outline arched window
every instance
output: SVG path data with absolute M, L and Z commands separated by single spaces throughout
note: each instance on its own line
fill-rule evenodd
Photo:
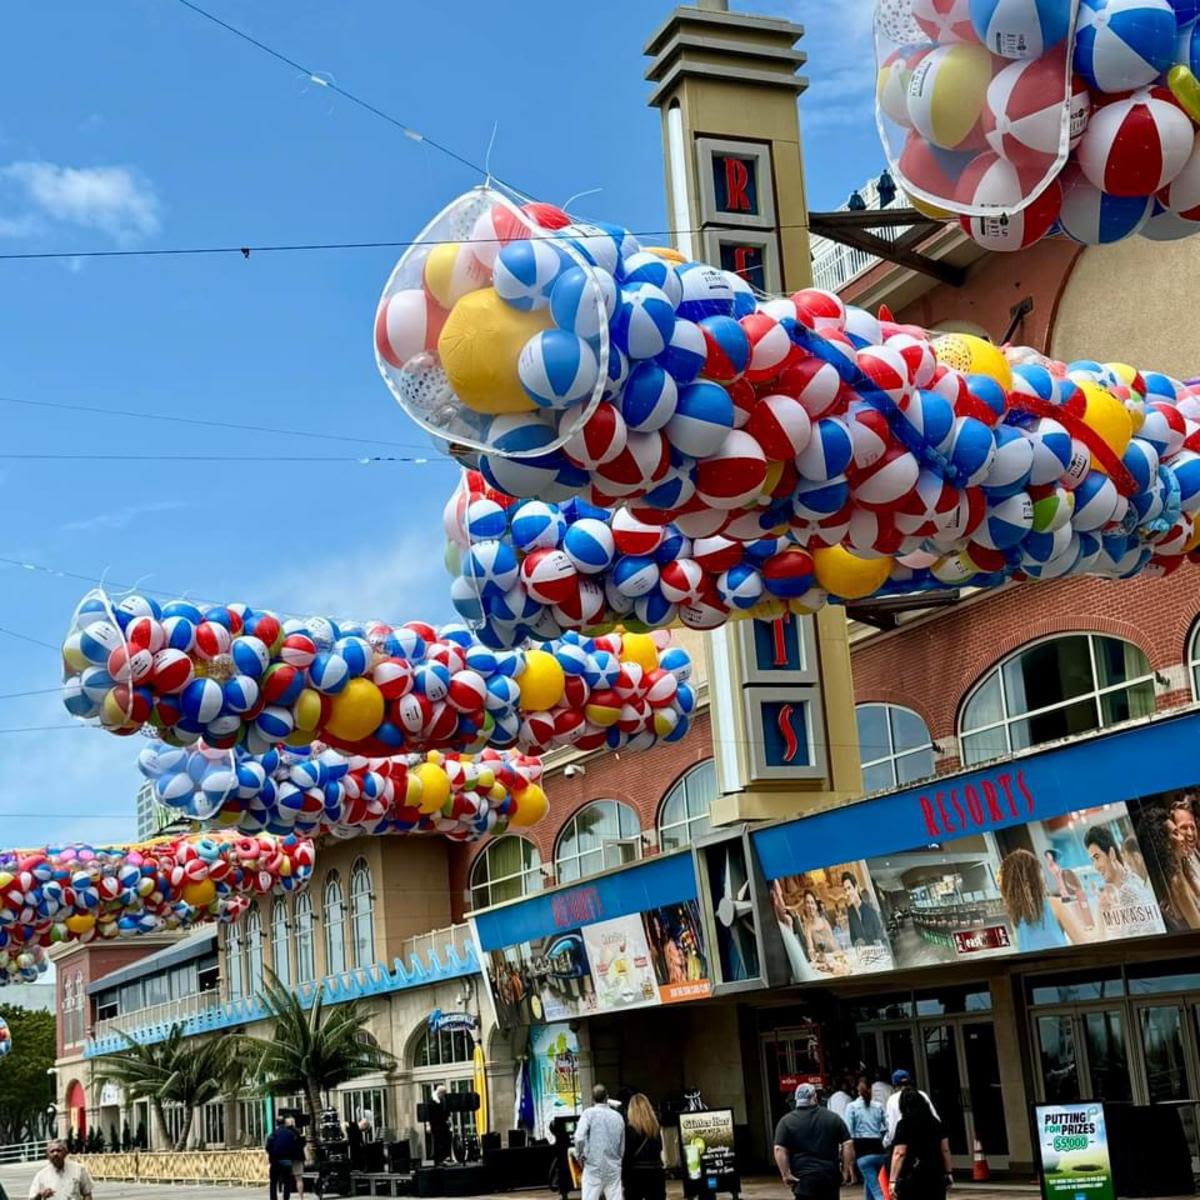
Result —
M 1200 623 L 1199 621 L 1193 631 L 1189 644 L 1188 658 L 1192 683 L 1193 694 L 1196 699 L 1200 699 Z
M 689 770 L 672 788 L 662 802 L 658 822 L 660 847 L 664 852 L 686 846 L 710 828 L 709 809 L 717 794 L 715 762 L 710 759 Z
M 296 983 L 312 982 L 316 977 L 314 946 L 314 922 L 311 896 L 306 892 L 298 895 L 295 901 Z
M 374 961 L 373 901 L 371 872 L 365 860 L 361 858 L 354 863 L 351 874 L 351 929 L 354 966 L 366 967 Z
M 226 946 L 226 958 L 228 989 L 230 999 L 237 999 L 244 994 L 243 971 L 243 945 L 241 931 L 237 925 L 231 925 L 227 927 Z
M 247 947 L 247 989 L 250 996 L 256 996 L 261 991 L 263 982 L 263 937 L 260 913 L 257 906 L 252 906 L 246 915 L 245 932 L 245 939 Z
M 483 908 L 539 891 L 543 888 L 540 853 L 533 843 L 518 835 L 505 835 L 491 842 L 476 858 L 471 871 L 472 908 Z
M 606 799 L 592 802 L 577 812 L 567 823 L 560 834 L 555 860 L 557 882 L 570 882 L 640 858 L 640 822 L 636 813 L 629 805 Z
M 1116 638 L 1093 634 L 1072 634 L 1040 641 L 1021 650 L 989 671 L 977 684 L 963 708 L 960 726 L 960 754 L 964 764 L 970 765 L 1022 749 L 1152 714 L 1155 708 L 1155 680 L 1147 657 L 1136 645 Z
M 342 887 L 337 872 L 330 872 L 325 884 L 323 897 L 326 962 L 326 974 L 337 974 L 346 970 L 345 917 Z
M 437 1067 L 471 1063 L 473 1059 L 474 1042 L 469 1030 L 441 1030 L 437 1033 L 423 1032 L 415 1044 L 412 1063 L 413 1068 Z
M 276 976 L 285 987 L 291 987 L 291 957 L 286 899 L 280 898 L 275 901 L 272 914 L 272 955 L 273 969 Z
M 869 793 L 899 786 L 932 776 L 935 772 L 932 740 L 927 726 L 921 716 L 906 708 L 890 704 L 868 703 L 856 706 L 856 718 L 865 792 Z

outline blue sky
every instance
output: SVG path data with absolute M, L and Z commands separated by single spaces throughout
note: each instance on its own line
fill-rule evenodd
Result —
M 0 86 L 0 252 L 405 239 L 476 177 L 168 0 L 65 1 L 8 13 L 10 54 Z M 0 401 L 0 454 L 356 455 L 426 449 L 376 376 L 370 342 L 373 308 L 396 254 L 375 250 L 201 258 L 0 262 L 0 396 L 105 410 L 88 414 Z M 0 557 L 84 576 L 278 609 L 400 619 L 447 615 L 439 512 L 454 479 L 452 467 L 289 462 L 191 464 L 0 460 Z M 557 203 L 593 187 L 587 211 L 646 231 L 664 226 L 658 117 L 645 104 L 643 41 L 671 7 L 656 0 L 455 5 L 297 0 L 205 0 L 214 12 L 473 159 L 482 159 L 495 122 L 494 172 Z M 6 734 L 15 727 L 69 724 L 53 693 L 0 698 L 0 812 L 5 844 L 131 837 L 137 743 L 82 728 Z M 870 115 L 871 83 L 868 0 L 838 6 L 806 0 L 748 6 L 805 23 L 811 89 L 802 101 L 810 203 L 831 208 L 881 164 Z M 85 582 L 0 563 L 0 628 L 57 644 Z M 0 633 L 0 695 L 54 688 L 59 670 L 56 651 Z M 115 408 L 301 430 L 312 437 L 225 431 L 110 415 Z

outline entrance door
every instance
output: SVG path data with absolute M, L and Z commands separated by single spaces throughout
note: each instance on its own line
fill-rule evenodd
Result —
M 803 1082 L 810 1082 L 821 1088 L 827 1087 L 828 1083 L 819 1026 L 815 1024 L 806 1024 L 762 1034 L 763 1072 L 766 1108 L 770 1116 L 769 1138 L 773 1136 L 777 1122 L 790 1108 L 796 1086 Z
M 942 1121 L 957 1166 L 967 1166 L 972 1160 L 974 1141 L 978 1138 L 992 1166 L 1006 1168 L 1009 1151 L 998 1060 L 993 1025 L 988 1021 L 960 1020 L 921 1022 L 920 1037 L 926 1087 Z
M 1040 1071 L 1044 1085 L 1044 1101 L 1051 1103 L 1070 1103 L 1099 1096 L 1109 1103 L 1128 1103 L 1134 1100 L 1134 1083 L 1130 1065 L 1125 1011 L 1118 1007 L 1081 1007 L 1037 1016 L 1035 1027 Z

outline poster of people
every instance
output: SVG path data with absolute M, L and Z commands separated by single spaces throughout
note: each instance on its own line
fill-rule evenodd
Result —
M 868 865 L 897 967 L 915 967 L 987 957 L 1012 952 L 1013 941 L 999 886 L 999 853 L 991 834 L 981 834 L 869 860 Z
M 593 1013 L 597 1005 L 585 944 L 580 930 L 574 929 L 489 952 L 486 961 L 486 972 L 499 1023 L 506 1027 L 566 1020 Z
M 860 861 L 778 878 L 771 886 L 772 905 L 787 954 L 792 982 L 796 983 L 834 976 L 868 973 L 891 969 L 894 961 L 867 863 Z
M 1163 933 L 1167 928 L 1125 803 L 1078 811 L 995 834 L 1003 854 L 1000 869 L 1001 892 L 1018 951 L 1025 953 L 1079 944 L 1126 939 Z
M 532 1027 L 529 1037 L 530 1074 L 534 1113 L 535 1133 L 542 1137 L 551 1137 L 551 1122 L 555 1117 L 576 1114 L 581 1111 L 581 1089 L 579 1067 L 579 1047 L 577 1035 L 566 1022 Z
M 641 917 L 661 1002 L 665 1004 L 707 998 L 712 992 L 711 973 L 703 934 L 698 901 L 691 900 L 645 911 Z
M 641 915 L 637 914 L 583 926 L 582 935 L 589 963 L 598 1011 L 608 1011 L 655 1005 L 660 1002 L 659 988 Z
M 1043 1197 L 1047 1200 L 1073 1200 L 1083 1195 L 1089 1200 L 1115 1200 L 1116 1194 L 1112 1173 L 1103 1104 L 1094 1100 L 1068 1104 L 1039 1105 L 1035 1107 L 1035 1119 L 1042 1180 Z
M 1134 869 L 1149 879 L 1159 903 L 1165 927 L 1170 933 L 1200 929 L 1200 848 L 1197 830 L 1197 814 L 1200 809 L 1200 788 L 1158 794 L 1127 803 L 1134 835 L 1123 847 L 1125 857 Z

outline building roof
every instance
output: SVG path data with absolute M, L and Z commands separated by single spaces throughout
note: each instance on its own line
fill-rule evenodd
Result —
M 207 926 L 176 942 L 97 979 L 87 985 L 87 994 L 92 995 L 207 955 L 215 952 L 218 933 L 217 926 Z

